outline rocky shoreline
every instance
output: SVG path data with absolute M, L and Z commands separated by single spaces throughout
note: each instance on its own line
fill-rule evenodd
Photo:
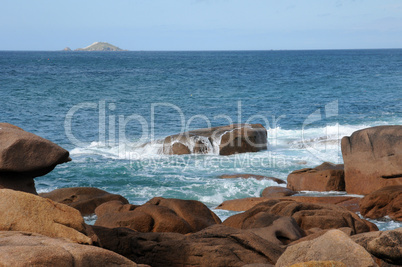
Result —
M 402 266 L 402 228 L 386 231 L 379 231 L 376 225 L 357 215 L 361 214 L 364 218 L 381 218 L 386 216 L 396 221 L 402 221 L 402 126 L 379 126 L 358 131 L 342 139 L 342 150 L 344 165 L 326 163 L 311 169 L 296 170 L 289 174 L 286 187 L 269 187 L 263 190 L 260 197 L 225 201 L 216 208 L 242 212 L 223 221 L 211 210 L 200 201 L 163 198 L 156 196 L 143 205 L 132 205 L 123 197 L 95 188 L 63 188 L 37 195 L 33 178 L 49 173 L 57 165 L 70 161 L 69 152 L 47 140 L 7 123 L 0 123 L 0 211 L 0 252 L 1 266 L 200 266 Z M 225 137 L 228 154 L 260 151 L 245 141 L 251 136 L 253 144 L 260 143 L 261 125 L 240 127 L 214 128 L 214 132 L 224 132 L 228 129 L 235 129 L 233 136 Z M 185 153 L 203 153 L 203 147 L 213 147 L 215 140 L 203 131 L 194 131 L 190 135 L 195 147 L 185 147 Z M 321 191 L 342 191 L 365 196 L 311 197 L 301 196 L 296 193 L 304 190 Z M 251 174 L 229 174 L 220 178 L 269 179 L 281 183 L 280 179 Z M 85 224 L 83 216 L 97 214 L 97 219 L 94 226 Z M 175 144 L 173 135 L 165 144 Z M 201 136 L 211 143 L 199 142 Z M 244 131 L 255 128 L 259 131 Z M 188 144 L 181 139 L 182 144 Z

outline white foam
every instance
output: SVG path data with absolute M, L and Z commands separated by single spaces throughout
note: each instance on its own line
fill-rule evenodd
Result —
M 357 125 L 344 125 L 334 124 L 321 127 L 302 129 L 283 129 L 279 127 L 267 129 L 268 143 L 268 151 L 273 151 L 278 158 L 285 158 L 287 162 L 306 162 L 307 165 L 324 161 L 331 161 L 335 163 L 342 163 L 340 147 L 340 140 L 345 136 L 349 136 L 355 131 L 370 127 L 370 125 L 363 124 Z M 98 155 L 106 158 L 117 159 L 140 160 L 144 159 L 170 157 L 163 154 L 163 139 L 157 141 L 146 143 L 120 144 L 117 146 L 107 146 L 98 142 L 92 142 L 88 147 L 76 147 L 71 152 L 71 156 L 90 155 Z M 192 136 L 179 140 L 192 151 L 199 141 L 204 145 L 205 155 L 219 155 L 219 147 L 223 134 L 237 129 L 233 129 L 216 136 L 212 136 L 213 140 L 212 145 L 208 137 L 198 136 Z M 269 156 L 263 151 L 259 153 L 253 153 L 254 158 Z M 384 122 L 378 122 L 379 125 L 384 125 Z M 172 144 L 179 141 L 173 139 Z

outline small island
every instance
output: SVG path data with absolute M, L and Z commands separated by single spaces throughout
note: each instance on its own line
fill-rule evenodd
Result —
M 80 48 L 74 50 L 76 51 L 126 51 L 128 50 L 124 50 L 116 46 L 110 44 L 106 42 L 96 42 L 84 48 Z

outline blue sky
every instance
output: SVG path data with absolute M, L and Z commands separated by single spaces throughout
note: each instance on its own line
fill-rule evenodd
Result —
M 60 50 L 67 46 L 73 49 L 86 46 L 96 41 L 104 41 L 129 50 L 259 50 L 282 49 L 345 49 L 368 48 L 402 48 L 402 1 L 398 0 L 274 0 L 118 0 L 114 1 L 92 0 L 77 1 L 37 0 L 0 0 L 0 50 Z

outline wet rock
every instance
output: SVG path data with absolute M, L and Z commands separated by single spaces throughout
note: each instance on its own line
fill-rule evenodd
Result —
M 171 149 L 169 150 L 169 154 L 179 155 L 190 154 L 191 154 L 191 152 L 187 146 L 181 143 L 177 142 L 178 143 L 174 143 L 171 145 Z
M 294 171 L 288 175 L 287 182 L 287 187 L 292 190 L 297 191 L 301 191 L 305 190 L 312 191 L 345 191 L 344 172 L 343 168 L 343 164 L 333 164 L 328 162 L 324 162 L 324 163 L 314 168 L 307 168 L 299 170 Z
M 78 243 L 88 244 L 92 244 L 92 240 L 86 235 L 86 228 L 82 217 L 79 211 L 66 205 L 54 202 L 52 200 L 43 198 L 32 194 L 6 189 L 0 189 L 0 208 L 1 212 L 0 223 L 0 231 L 24 231 L 36 233 L 52 237 L 60 237 L 68 239 Z
M 124 204 L 118 201 L 112 201 L 101 205 L 95 211 L 98 217 L 94 225 L 112 228 L 121 227 L 126 227 L 141 232 L 174 232 L 183 234 L 196 232 L 214 224 L 222 223 L 219 218 L 201 202 L 192 200 L 169 199 L 159 198 L 153 198 L 144 205 L 138 206 L 128 204 Z
M 285 184 L 287 183 L 283 180 L 278 178 L 265 176 L 252 174 L 232 174 L 228 175 L 224 174 L 226 175 L 220 175 L 219 178 L 224 179 L 233 179 L 237 178 L 250 179 L 250 178 L 258 180 L 271 180 L 279 184 Z
M 339 230 L 331 230 L 320 237 L 313 240 L 299 243 L 288 247 L 278 260 L 275 266 L 280 267 L 290 266 L 294 264 L 311 261 L 335 261 L 344 263 L 344 264 L 349 267 L 377 266 L 369 253 L 362 247 L 351 240 L 346 234 Z
M 26 192 L 36 194 L 33 178 L 47 174 L 54 169 L 56 165 L 70 161 L 69 152 L 48 140 L 31 133 L 27 132 L 16 126 L 6 123 L 0 123 L 0 188 L 7 188 Z
M 164 266 L 242 266 L 248 264 L 274 264 L 279 257 L 284 252 L 284 247 L 278 246 L 250 232 L 221 225 L 215 225 L 193 234 L 184 235 L 176 233 L 143 233 L 137 232 L 124 228 L 119 228 L 111 229 L 94 226 L 94 230 L 99 237 L 104 248 L 111 250 L 124 256 L 138 263 L 144 264 L 148 264 L 153 267 Z
M 103 249 L 98 247 L 76 244 L 60 238 L 52 238 L 34 233 L 15 231 L 0 231 L 0 252 L 1 266 L 58 266 L 62 267 L 85 266 L 137 266 L 135 263 L 120 255 L 114 252 Z
M 162 152 L 165 154 L 195 154 L 218 153 L 221 155 L 230 155 L 239 153 L 254 152 L 267 149 L 267 130 L 260 124 L 234 124 L 232 125 L 215 127 L 211 128 L 200 129 L 166 137 L 163 142 Z
M 387 216 L 394 220 L 402 221 L 402 185 L 396 186 L 390 186 L 382 188 L 367 195 L 359 202 L 361 214 L 366 217 L 375 219 L 380 218 Z
M 284 187 L 276 186 L 271 186 L 264 189 L 261 194 L 261 197 L 275 197 L 277 198 L 291 196 L 295 194 L 297 194 L 298 193 L 294 191 Z
M 354 132 L 350 137 L 343 137 L 341 143 L 342 153 L 344 161 L 345 173 L 345 181 L 346 191 L 351 194 L 361 194 L 365 195 L 384 187 L 394 185 L 402 185 L 402 126 L 396 125 L 394 126 L 378 126 L 365 129 Z
M 47 193 L 42 193 L 38 195 L 52 200 L 59 203 L 65 204 L 69 206 L 79 210 L 83 216 L 87 215 L 94 214 L 96 207 L 104 203 L 109 201 L 116 200 L 120 201 L 124 204 L 128 204 L 128 200 L 119 195 L 109 193 L 103 190 L 97 188 L 87 187 L 76 187 L 72 188 L 63 188 L 57 189 Z

